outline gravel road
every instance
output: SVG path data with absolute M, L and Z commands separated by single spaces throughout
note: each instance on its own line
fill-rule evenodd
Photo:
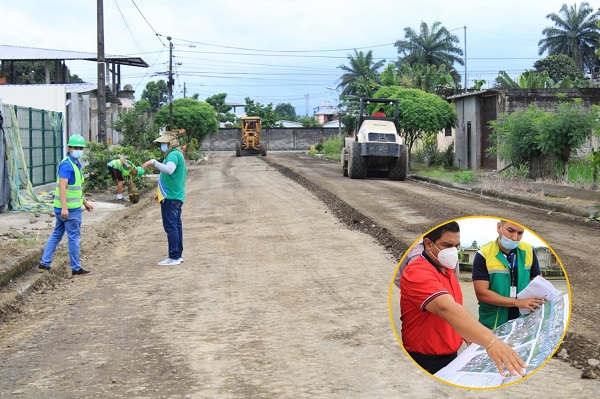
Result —
M 342 178 L 336 164 L 295 154 L 270 153 L 268 157 L 236 157 L 231 153 L 217 153 L 205 164 L 190 173 L 183 215 L 185 248 L 183 265 L 167 268 L 155 266 L 166 254 L 166 239 L 161 224 L 159 207 L 144 197 L 139 204 L 115 215 L 120 220 L 108 229 L 85 227 L 83 263 L 94 274 L 72 279 L 55 279 L 25 300 L 19 314 L 0 326 L 0 397 L 86 398 L 325 397 L 394 398 L 464 397 L 469 398 L 593 397 L 600 388 L 600 381 L 580 378 L 581 371 L 558 359 L 551 359 L 543 370 L 510 387 L 489 391 L 464 390 L 441 383 L 420 370 L 408 359 L 396 341 L 389 322 L 388 293 L 400 248 L 413 242 L 416 237 L 442 221 L 470 214 L 500 215 L 521 222 L 541 234 L 560 255 L 571 278 L 574 297 L 572 328 L 580 337 L 598 330 L 596 321 L 581 302 L 591 294 L 595 248 L 584 239 L 598 234 L 592 227 L 578 226 L 515 206 L 457 194 L 412 182 L 391 182 L 381 179 L 357 181 Z M 354 209 L 360 211 L 348 219 L 335 216 L 340 211 Z M 344 200 L 326 200 L 329 194 Z

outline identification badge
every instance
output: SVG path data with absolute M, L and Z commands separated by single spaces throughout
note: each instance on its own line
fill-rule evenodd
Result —
M 510 297 L 513 298 L 517 298 L 517 287 L 515 286 L 511 286 L 510 289 Z

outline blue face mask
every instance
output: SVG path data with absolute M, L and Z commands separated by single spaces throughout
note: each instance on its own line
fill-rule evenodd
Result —
M 519 246 L 519 241 L 514 241 L 508 238 L 503 235 L 501 235 L 500 242 L 501 246 L 510 251 L 511 251 Z
M 71 156 L 76 159 L 80 159 L 83 155 L 83 150 L 73 150 Z
M 169 144 L 167 143 L 161 143 L 161 147 L 160 147 L 162 152 L 167 152 L 169 147 Z

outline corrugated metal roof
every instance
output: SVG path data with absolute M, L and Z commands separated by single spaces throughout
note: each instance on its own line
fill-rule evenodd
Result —
M 67 50 L 59 50 L 36 48 L 5 45 L 0 45 L 0 60 L 4 61 L 43 60 L 80 60 L 97 61 L 97 53 L 71 51 Z M 136 57 L 105 54 L 105 60 L 108 62 L 122 65 L 126 65 L 138 67 L 150 67 L 141 57 Z

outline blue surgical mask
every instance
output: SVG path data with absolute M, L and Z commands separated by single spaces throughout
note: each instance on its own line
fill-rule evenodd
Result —
M 83 150 L 73 150 L 71 156 L 76 159 L 80 159 L 83 155 Z
M 510 251 L 518 247 L 519 243 L 519 241 L 514 241 L 509 238 L 505 237 L 501 232 L 500 244 L 506 249 Z
M 160 147 L 162 152 L 167 152 L 169 147 L 169 144 L 167 143 L 161 143 L 161 147 Z

